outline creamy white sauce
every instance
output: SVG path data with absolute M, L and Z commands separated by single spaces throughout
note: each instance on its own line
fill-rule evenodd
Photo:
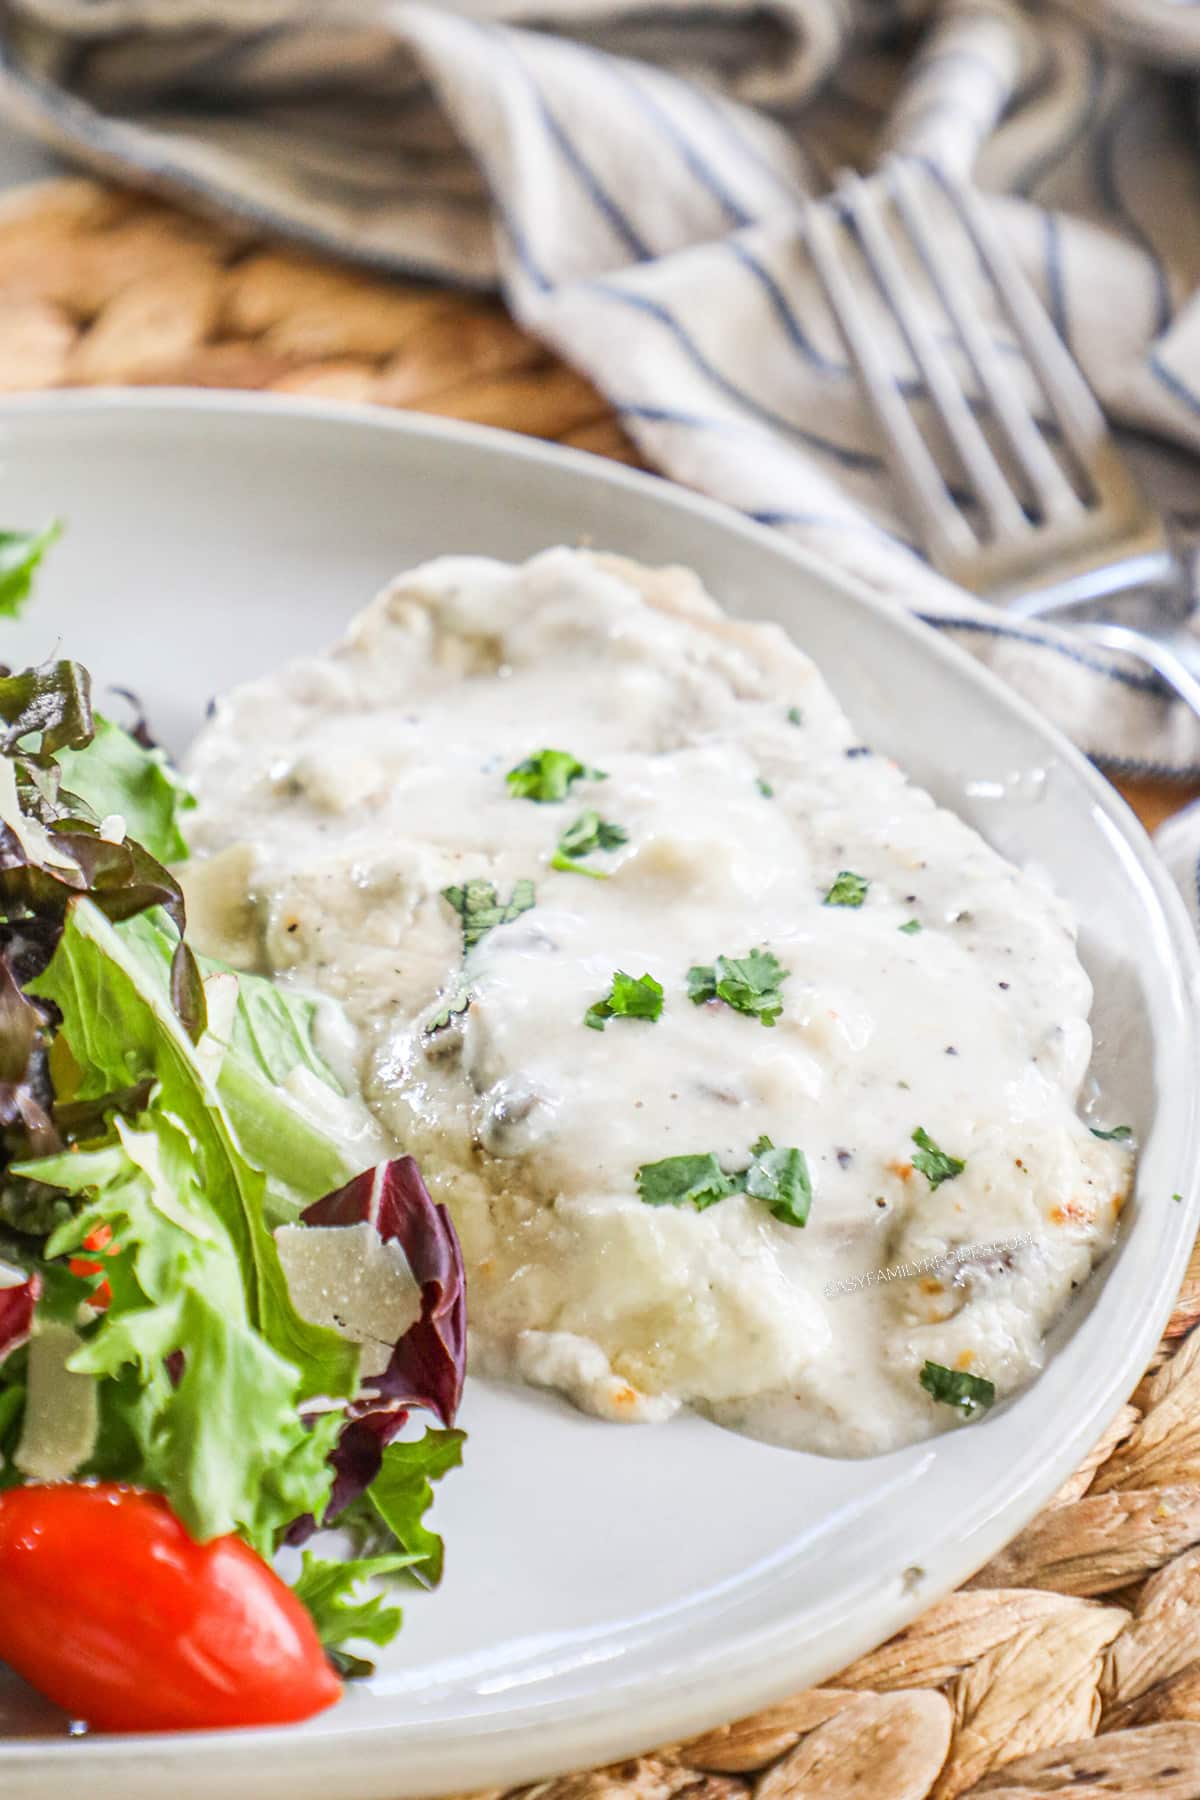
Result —
M 1039 1368 L 1044 1332 L 1111 1240 L 1131 1174 L 1128 1150 L 1096 1139 L 1075 1112 L 1090 1056 L 1090 989 L 1063 905 L 861 743 L 809 659 L 776 628 L 728 621 L 689 576 L 558 549 L 515 568 L 476 558 L 445 558 L 403 578 L 367 610 L 332 654 L 298 663 L 225 699 L 193 751 L 197 847 L 223 856 L 224 880 L 200 864 L 194 925 L 219 940 L 221 919 L 257 922 L 260 964 L 339 999 L 362 1035 L 366 1098 L 454 1214 L 467 1256 L 474 1363 L 554 1387 L 610 1418 L 660 1418 L 684 1402 L 763 1436 L 839 1454 L 884 1450 L 957 1422 L 918 1382 L 925 1360 L 989 1378 L 1003 1397 Z M 760 1135 L 805 1152 L 814 1194 L 804 1229 L 775 1220 L 763 1202 L 738 1193 L 706 1209 L 644 1205 L 635 1188 L 639 1164 L 711 1150 L 726 1169 L 744 1168 Z M 777 1025 L 687 997 L 687 969 L 765 945 L 789 971 Z M 463 963 L 461 922 L 441 891 L 475 877 L 491 882 L 505 901 L 522 878 L 534 881 L 536 906 L 488 933 Z M 568 750 L 607 779 L 580 779 L 556 805 L 513 797 L 505 772 L 545 746 Z M 586 859 L 607 881 L 549 867 L 561 833 L 589 807 L 626 830 L 625 844 Z M 663 984 L 662 1017 L 583 1026 L 619 969 Z M 911 1163 L 917 1126 L 966 1167 L 936 1188 Z M 841 869 L 870 883 L 859 909 L 822 904 Z M 425 1029 L 464 978 L 473 998 L 443 1031 Z

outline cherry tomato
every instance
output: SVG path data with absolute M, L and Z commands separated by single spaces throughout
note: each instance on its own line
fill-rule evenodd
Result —
M 332 1705 L 342 1693 L 306 1609 L 266 1563 L 234 1535 L 196 1544 L 162 1497 L 110 1484 L 61 1484 L 12 1488 L 0 1494 L 0 1658 L 73 1717 L 101 1731 L 134 1732 L 277 1724 L 298 1721 Z
M 112 1244 L 112 1231 L 110 1226 L 102 1223 L 83 1239 L 83 1248 L 94 1252 L 105 1251 L 111 1253 L 120 1247 Z M 101 1273 L 104 1264 L 86 1258 L 72 1257 L 68 1265 L 71 1274 L 82 1279 Z M 98 1310 L 105 1310 L 111 1302 L 111 1289 L 108 1281 L 102 1281 L 90 1295 L 90 1304 Z

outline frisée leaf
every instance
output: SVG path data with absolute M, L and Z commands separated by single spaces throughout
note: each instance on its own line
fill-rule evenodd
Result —
M 121 1474 L 161 1491 L 198 1540 L 237 1530 L 263 1554 L 270 1555 L 278 1535 L 298 1513 L 325 1504 L 333 1482 L 328 1460 L 338 1428 L 338 1416 L 324 1414 L 307 1424 L 300 1413 L 302 1373 L 253 1328 L 235 1247 L 206 1202 L 201 1158 L 185 1130 L 153 1110 L 132 1126 L 118 1117 L 112 1141 L 97 1149 L 71 1152 L 17 1170 L 86 1198 L 86 1205 L 48 1239 L 44 1253 L 50 1260 L 77 1251 L 103 1226 L 112 1234 L 103 1267 L 110 1294 L 107 1307 L 88 1327 L 70 1366 L 78 1373 L 118 1382 L 126 1371 L 136 1376 L 137 1405 L 119 1410 Z M 101 1440 L 96 1451 L 101 1467 L 112 1448 Z
M 310 1612 L 320 1640 L 327 1650 L 337 1650 L 349 1639 L 367 1640 L 383 1647 L 392 1641 L 402 1626 L 402 1612 L 379 1595 L 357 1600 L 354 1593 L 365 1580 L 395 1573 L 411 1565 L 413 1558 L 400 1552 L 347 1560 L 329 1560 L 305 1551 L 302 1561 L 302 1571 L 294 1586 L 294 1592 Z M 374 1672 L 368 1663 L 355 1669 L 356 1675 Z
M 442 1538 L 424 1522 L 434 1497 L 432 1484 L 461 1464 L 465 1433 L 453 1429 L 441 1430 L 429 1427 L 420 1439 L 392 1443 L 383 1452 L 380 1470 L 363 1497 L 339 1517 L 338 1525 L 349 1527 L 375 1550 L 388 1541 L 412 1556 L 411 1578 L 430 1588 L 439 1584 L 443 1570 L 444 1547 Z

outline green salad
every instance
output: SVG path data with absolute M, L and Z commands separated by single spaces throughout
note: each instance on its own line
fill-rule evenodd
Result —
M 145 1717 L 116 1703 L 102 1680 L 79 1694 L 60 1670 L 47 1673 L 5 1618 L 41 1603 L 35 1568 L 64 1506 L 92 1518 L 99 1495 L 110 1497 L 109 1532 L 153 1496 L 153 1530 L 177 1528 L 197 1551 L 236 1538 L 235 1557 L 271 1560 L 283 1545 L 305 1546 L 319 1527 L 337 1526 L 336 1555 L 307 1549 L 286 1602 L 344 1674 L 370 1669 L 347 1645 L 388 1642 L 402 1621 L 390 1594 L 361 1587 L 369 1576 L 428 1586 L 441 1578 L 442 1542 L 426 1522 L 434 1482 L 460 1462 L 462 1433 L 454 1428 L 465 1364 L 465 1298 L 460 1251 L 445 1208 L 433 1204 L 410 1157 L 365 1170 L 294 1094 L 296 1070 L 342 1094 L 316 1042 L 317 1003 L 197 954 L 189 944 L 184 895 L 174 870 L 186 857 L 187 789 L 143 727 L 130 731 L 94 710 L 88 671 L 66 659 L 0 676 L 0 1656 L 83 1719 L 109 1728 L 265 1722 L 266 1702 L 255 1717 Z M 297 1310 L 274 1233 L 287 1224 L 330 1231 L 359 1227 L 401 1250 L 419 1294 L 414 1321 L 386 1348 L 385 1367 L 364 1378 L 358 1343 Z M 16 611 L 55 532 L 0 534 L 0 616 Z M 132 1618 L 126 1686 L 144 1685 L 140 1665 L 180 1651 L 142 1643 L 146 1625 Z M 69 1624 L 86 1638 L 90 1618 L 77 1582 Z M 414 1409 L 435 1420 L 420 1437 L 400 1436 Z M 194 1698 L 205 1679 L 199 1654 L 184 1685 Z

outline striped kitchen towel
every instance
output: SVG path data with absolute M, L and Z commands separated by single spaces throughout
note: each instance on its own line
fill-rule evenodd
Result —
M 883 148 L 901 149 L 976 179 L 1142 471 L 1185 540 L 1200 538 L 1200 88 L 1200 7 L 1163 0 L 947 0 L 464 0 L 450 7 L 385 0 L 0 0 L 0 103 L 8 115 L 78 158 L 377 266 L 502 289 L 516 315 L 605 390 L 650 461 L 676 479 L 727 501 L 861 575 L 967 645 L 1109 765 L 1200 775 L 1200 725 L 1140 671 L 1054 631 L 1009 619 L 935 576 L 907 541 L 868 415 L 807 259 L 797 219 L 800 198 L 825 192 L 843 165 L 868 169 Z M 999 345 L 1021 382 L 1025 365 L 997 322 Z

